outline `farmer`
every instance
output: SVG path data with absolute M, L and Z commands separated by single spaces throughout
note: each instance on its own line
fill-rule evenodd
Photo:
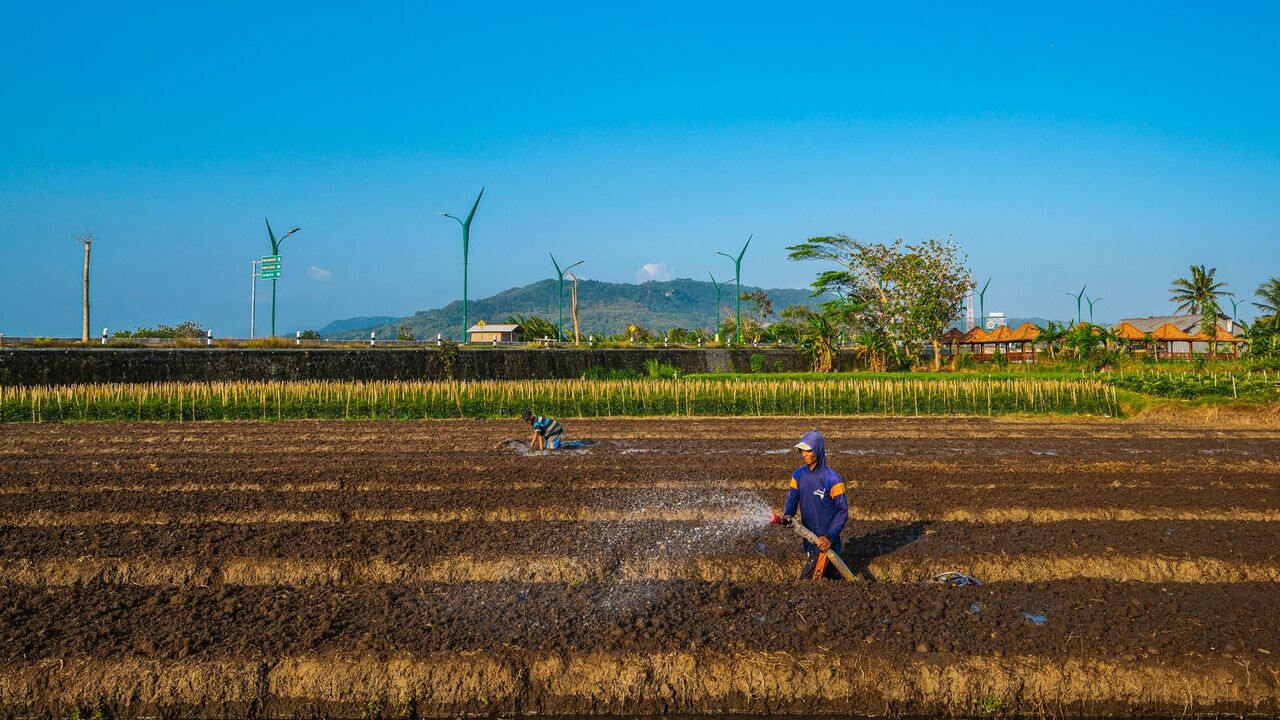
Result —
M 531 411 L 525 410 L 522 414 L 522 419 L 533 427 L 533 433 L 530 444 L 530 448 L 536 450 L 559 449 L 562 443 L 564 428 L 559 422 L 551 418 L 543 416 L 534 416 Z
M 793 522 L 795 513 L 799 509 L 803 526 L 819 537 L 816 545 L 807 541 L 803 542 L 806 560 L 799 579 L 814 579 L 815 569 L 829 548 L 838 552 L 841 548 L 840 534 L 848 518 L 848 503 L 843 482 L 838 474 L 827 465 L 823 437 L 816 429 L 804 435 L 794 447 L 799 450 L 804 465 L 793 473 L 781 523 L 788 526 Z M 838 574 L 831 565 L 822 562 L 825 567 L 822 576 L 839 578 Z

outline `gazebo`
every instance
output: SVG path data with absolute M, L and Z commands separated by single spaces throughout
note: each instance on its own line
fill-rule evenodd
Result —
M 1192 359 L 1192 344 L 1194 340 L 1193 336 L 1179 329 L 1170 323 L 1165 323 L 1150 333 L 1157 342 L 1156 353 L 1157 360 L 1161 357 L 1160 347 L 1163 343 L 1164 349 L 1163 356 L 1167 359 Z M 1185 351 L 1180 351 L 1175 349 L 1175 343 L 1185 343 Z
M 1139 351 L 1144 353 L 1148 351 L 1146 345 L 1147 335 L 1142 331 L 1127 321 L 1123 321 L 1116 325 L 1113 329 L 1114 334 L 1121 340 L 1127 343 L 1130 351 L 1135 352 Z M 1137 349 L 1134 345 L 1138 345 Z
M 981 361 L 993 359 L 995 351 L 1000 350 L 1008 360 L 1015 362 L 1034 362 L 1036 357 L 1035 342 L 1040 333 L 1040 328 L 1027 321 L 1016 330 L 1011 330 L 1006 326 L 1001 326 L 990 332 L 976 327 L 964 335 L 958 342 L 971 347 L 974 359 Z M 987 352 L 987 346 L 995 346 L 991 353 Z M 1011 350 L 1015 343 L 1018 347 L 1017 351 Z
M 1215 360 L 1218 356 L 1217 349 L 1218 344 L 1230 344 L 1232 348 L 1231 355 L 1233 359 L 1239 357 L 1241 345 L 1246 344 L 1246 340 L 1235 336 L 1218 328 L 1218 336 L 1211 338 L 1202 331 L 1190 337 L 1193 343 L 1204 342 L 1210 358 Z

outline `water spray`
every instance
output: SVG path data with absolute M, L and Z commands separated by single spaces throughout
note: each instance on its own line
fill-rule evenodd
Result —
M 790 518 L 785 519 L 781 516 L 775 513 L 771 517 L 771 523 L 790 528 L 803 539 L 817 546 L 819 538 L 806 527 Z M 845 580 L 850 582 L 854 581 L 854 575 L 840 557 L 834 550 L 828 549 L 825 553 L 825 558 L 833 564 Z M 818 577 L 822 573 L 815 573 Z

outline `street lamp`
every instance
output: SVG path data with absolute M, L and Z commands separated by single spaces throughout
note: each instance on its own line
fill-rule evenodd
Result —
M 1081 299 L 1084 295 L 1087 287 L 1087 282 L 1082 288 L 1079 294 L 1073 294 L 1068 291 L 1063 291 L 1069 296 L 1075 297 L 1077 302 L 1077 324 L 1082 323 L 1082 310 Z
M 742 259 L 753 236 L 751 235 L 741 251 L 736 258 L 723 252 L 717 252 L 717 254 L 730 258 L 735 264 L 735 279 L 737 291 L 736 332 L 737 340 L 740 344 L 742 342 L 741 323 L 741 295 L 740 272 Z
M 715 291 L 715 316 L 716 314 L 715 324 L 713 327 L 713 335 L 718 338 L 720 326 L 720 316 L 721 290 L 723 283 L 717 282 L 713 275 L 709 271 L 709 276 L 714 287 Z
M 277 239 L 270 225 L 268 220 L 264 218 L 268 232 L 270 241 L 272 248 L 272 256 L 280 256 L 280 246 L 284 239 L 299 231 L 301 227 L 295 227 Z M 271 278 L 272 284 L 272 304 L 271 327 L 271 335 L 274 339 L 276 335 L 276 294 L 278 278 L 278 270 L 276 276 Z
M 1086 294 L 1084 298 L 1088 305 L 1090 310 L 1090 324 L 1093 325 L 1094 323 L 1094 315 L 1093 310 L 1095 303 L 1101 300 L 1103 298 L 1099 298 L 1091 299 Z
M 985 293 L 991 281 L 990 277 L 984 285 L 982 289 L 978 292 L 980 307 L 980 313 L 979 322 L 985 329 Z
M 562 328 L 563 322 L 562 302 L 563 298 L 563 281 L 566 272 L 575 267 L 584 263 L 584 260 L 580 260 L 562 269 L 560 267 L 553 254 L 549 253 L 558 274 L 558 291 L 557 296 L 558 306 L 557 343 L 563 338 L 563 332 Z
M 483 186 L 465 220 L 465 221 L 445 212 L 437 212 L 438 215 L 455 220 L 462 227 L 464 276 L 463 281 L 462 330 L 462 343 L 467 342 L 467 286 L 468 266 L 469 232 L 470 225 L 484 191 Z

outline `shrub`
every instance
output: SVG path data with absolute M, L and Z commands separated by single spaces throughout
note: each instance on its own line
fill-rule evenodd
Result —
M 591 366 L 582 373 L 581 378 L 585 380 L 639 380 L 642 376 L 638 373 L 629 369 L 616 369 L 612 370 L 606 369 L 600 366 Z
M 763 355 L 758 353 L 754 353 L 750 356 L 749 363 L 750 369 L 752 373 L 761 373 L 765 371 L 765 359 Z
M 673 365 L 661 362 L 656 359 L 651 359 L 646 362 L 646 370 L 648 377 L 656 379 L 677 379 L 680 375 L 680 370 Z

